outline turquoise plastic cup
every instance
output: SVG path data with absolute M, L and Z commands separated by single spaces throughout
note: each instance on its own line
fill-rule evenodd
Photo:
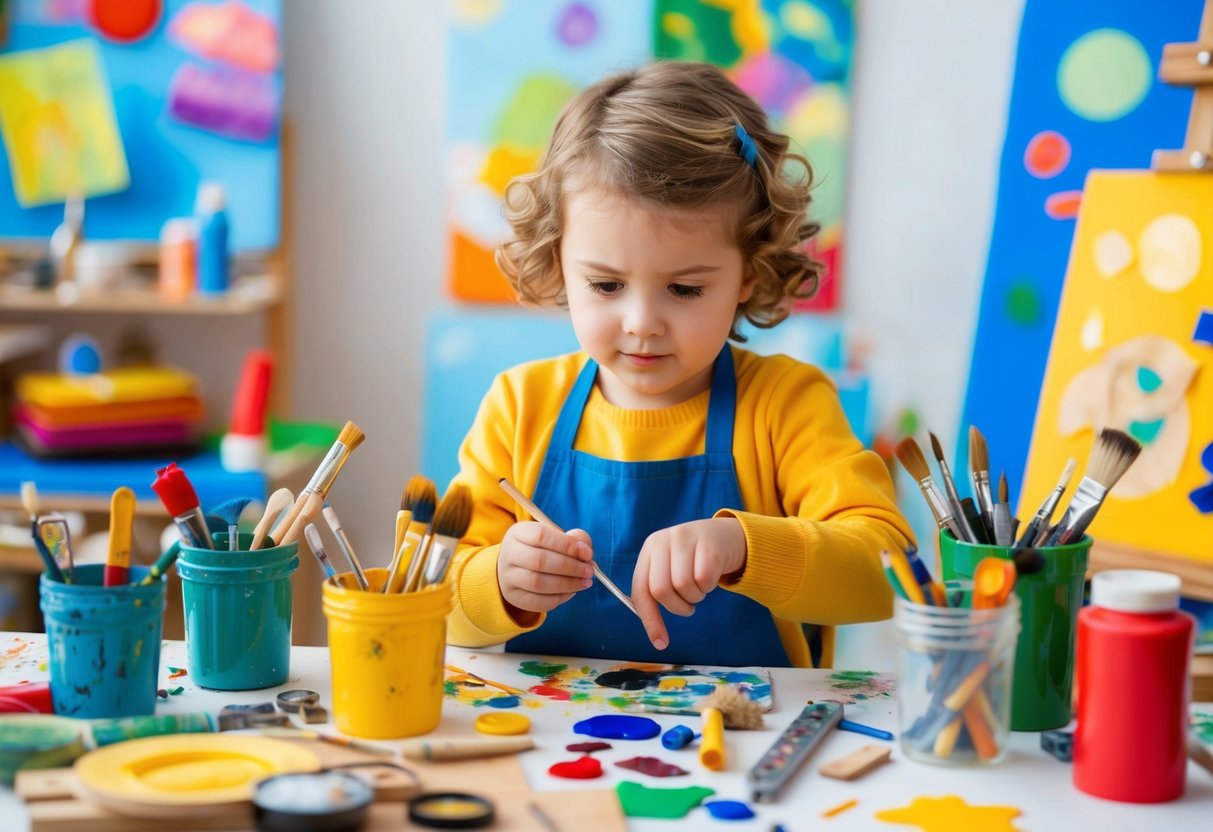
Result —
M 286 683 L 289 672 L 292 612 L 292 577 L 299 565 L 298 543 L 257 550 L 198 549 L 178 542 L 177 570 L 181 579 L 189 671 L 195 683 L 205 688 L 228 691 L 261 689 Z M 214 534 L 215 545 L 227 547 L 227 533 Z M 240 534 L 239 547 L 251 545 L 251 534 Z
M 162 625 L 166 590 L 163 579 L 146 586 L 127 585 L 103 587 L 104 564 L 88 564 L 74 568 L 71 585 L 54 581 L 43 575 L 40 581 L 40 604 L 46 625 L 52 698 L 56 714 L 81 718 L 111 718 L 153 714 L 156 705 Z M 135 584 L 149 572 L 146 566 L 130 568 L 130 581 Z

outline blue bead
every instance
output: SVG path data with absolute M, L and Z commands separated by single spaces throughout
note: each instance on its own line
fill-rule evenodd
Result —
M 678 750 L 685 747 L 695 739 L 696 735 L 692 729 L 684 725 L 677 725 L 664 733 L 661 740 L 664 747 L 669 750 Z

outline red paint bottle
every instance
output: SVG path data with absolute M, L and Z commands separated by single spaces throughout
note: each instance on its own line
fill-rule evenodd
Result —
M 1091 604 L 1079 612 L 1076 650 L 1077 726 L 1073 744 L 1073 780 L 1076 787 L 1085 793 L 1112 800 L 1140 803 L 1164 802 L 1180 797 L 1184 791 L 1189 698 L 1189 659 L 1193 648 L 1194 620 L 1178 609 L 1180 578 L 1167 573 L 1139 570 L 1115 570 L 1096 574 L 1092 581 Z

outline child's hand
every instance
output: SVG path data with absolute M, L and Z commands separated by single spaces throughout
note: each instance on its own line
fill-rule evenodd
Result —
M 676 615 L 690 616 L 698 603 L 717 586 L 721 576 L 737 573 L 744 569 L 747 558 L 747 545 L 743 529 L 735 518 L 722 517 L 684 523 L 652 533 L 643 544 L 634 572 L 631 596 L 654 647 L 660 650 L 668 645 L 668 634 L 657 603 Z
M 505 535 L 498 554 L 497 575 L 500 590 L 507 603 L 520 610 L 535 613 L 546 612 L 571 599 L 575 593 L 592 586 L 592 550 L 589 537 L 584 531 L 576 530 L 563 533 L 536 522 L 519 522 L 512 526 Z

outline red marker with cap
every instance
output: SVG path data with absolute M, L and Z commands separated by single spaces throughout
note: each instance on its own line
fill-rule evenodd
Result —
M 254 350 L 247 355 L 235 395 L 229 432 L 223 436 L 220 446 L 221 463 L 226 470 L 236 472 L 263 470 L 265 466 L 266 448 L 265 422 L 274 363 L 272 354 L 265 350 Z
M 185 543 L 196 548 L 214 549 L 208 527 L 195 490 L 182 469 L 174 462 L 163 468 L 157 469 L 157 478 L 151 485 L 177 526 Z

